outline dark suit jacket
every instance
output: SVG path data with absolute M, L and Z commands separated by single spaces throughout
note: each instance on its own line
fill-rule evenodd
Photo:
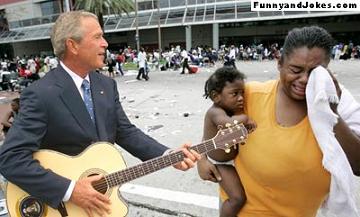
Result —
M 32 158 L 32 153 L 41 148 L 52 149 L 70 155 L 75 155 L 80 153 L 90 144 L 97 141 L 107 141 L 111 143 L 115 142 L 133 155 L 143 160 L 147 160 L 162 155 L 167 148 L 145 134 L 130 123 L 119 101 L 119 97 L 115 81 L 95 72 L 90 73 L 91 88 L 95 114 L 96 126 L 92 123 L 83 101 L 73 80 L 59 64 L 59 67 L 51 71 L 47 75 L 24 90 L 21 96 L 20 110 L 19 114 L 8 133 L 0 152 L 0 171 L 8 180 L 55 208 L 59 205 L 70 183 L 69 179 L 60 176 L 39 166 L 39 163 Z

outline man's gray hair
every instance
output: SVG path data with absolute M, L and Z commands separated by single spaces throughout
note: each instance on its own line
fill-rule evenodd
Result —
M 60 60 L 64 58 L 64 56 L 66 49 L 66 40 L 70 38 L 78 42 L 82 41 L 83 35 L 83 30 L 80 26 L 81 18 L 90 17 L 94 17 L 92 18 L 98 19 L 96 15 L 92 13 L 84 11 L 70 11 L 72 12 L 67 12 L 60 15 L 56 21 L 53 27 L 51 35 L 51 42 L 54 50 L 54 54 L 59 57 Z

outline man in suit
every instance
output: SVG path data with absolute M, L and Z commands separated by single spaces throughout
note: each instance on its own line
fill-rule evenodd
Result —
M 100 175 L 77 180 L 70 180 L 40 166 L 38 162 L 31 155 L 36 151 L 43 148 L 55 150 L 70 155 L 77 155 L 93 142 L 100 141 L 105 141 L 118 144 L 132 154 L 144 161 L 164 154 L 169 149 L 146 135 L 130 123 L 119 101 L 116 81 L 93 71 L 104 65 L 104 54 L 108 45 L 103 36 L 103 32 L 95 15 L 91 13 L 80 11 L 73 11 L 61 15 L 54 25 L 51 39 L 55 54 L 60 58 L 60 65 L 55 69 L 51 71 L 43 78 L 24 90 L 21 96 L 22 107 L 0 151 L 0 171 L 8 180 L 17 185 L 31 195 L 56 208 L 64 201 L 70 201 L 84 209 L 91 216 L 96 213 L 102 216 L 109 211 L 109 199 L 104 195 L 98 192 L 92 187 L 91 183 L 100 179 Z M 201 157 L 198 153 L 188 150 L 189 144 L 181 147 L 186 159 L 173 167 L 182 170 L 186 170 L 194 165 L 195 161 Z

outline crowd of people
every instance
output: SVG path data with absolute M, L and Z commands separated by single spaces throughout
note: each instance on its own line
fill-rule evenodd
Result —
M 27 87 L 31 83 L 36 80 L 37 80 L 50 70 L 56 68 L 58 64 L 57 58 L 48 56 L 41 56 L 43 57 L 35 56 L 28 56 L 30 57 L 24 56 L 22 59 L 18 56 L 10 60 L 11 59 L 0 59 L 1 68 L 0 66 L 1 83 L 0 86 L 2 90 L 10 90 L 14 91 L 16 88 L 20 89 L 20 86 Z
M 19 74 L 19 76 L 27 76 L 32 74 L 36 74 L 40 72 L 44 72 L 45 73 L 51 70 L 52 69 L 57 67 L 58 63 L 58 61 L 56 57 L 48 56 L 25 56 L 25 54 L 22 58 L 18 56 L 12 59 L 2 58 L 0 59 L 1 69 L 1 70 L 6 71 L 17 71 Z
M 190 73 L 195 73 L 198 67 L 213 67 L 217 61 L 227 66 L 231 66 L 236 67 L 235 61 L 252 61 L 275 60 L 281 56 L 283 49 L 277 42 L 266 46 L 262 44 L 245 45 L 241 44 L 239 46 L 231 45 L 227 46 L 223 45 L 217 50 L 208 46 L 198 46 L 189 50 L 187 50 L 179 45 L 167 47 L 162 51 L 158 49 L 147 49 L 142 46 L 140 52 L 130 46 L 128 46 L 118 51 L 107 51 L 107 59 L 106 61 L 107 67 L 103 70 L 108 72 L 109 76 L 113 77 L 114 73 L 124 75 L 124 65 L 130 63 L 138 64 L 139 75 L 136 79 L 142 79 L 149 80 L 149 70 L 172 70 L 176 71 L 180 70 L 182 75 L 186 72 Z M 354 45 L 350 40 L 349 44 L 340 43 L 332 47 L 331 58 L 335 60 L 360 59 L 360 45 Z
M 187 50 L 180 46 L 175 46 L 165 47 L 164 51 L 157 49 L 147 49 L 143 46 L 139 52 L 130 46 L 128 46 L 118 51 L 108 49 L 106 53 L 105 66 L 98 70 L 104 72 L 111 77 L 118 75 L 124 75 L 125 67 L 126 64 L 136 64 L 140 74 L 145 76 L 137 76 L 137 79 L 149 80 L 149 71 L 154 70 L 181 70 L 181 75 L 186 72 L 195 73 L 197 67 L 213 67 L 217 61 L 226 65 L 236 67 L 235 61 L 252 61 L 275 60 L 279 58 L 283 51 L 283 47 L 276 43 L 267 45 L 262 44 L 242 45 L 223 45 L 217 50 L 208 46 L 199 46 Z M 41 77 L 50 70 L 57 67 L 59 63 L 58 57 L 48 56 L 33 55 L 31 56 L 24 56 L 21 58 L 18 56 L 12 59 L 4 58 L 0 59 L 0 69 L 2 76 L 9 77 L 6 72 L 14 72 L 14 76 L 26 80 L 23 84 L 27 84 Z M 360 45 L 354 45 L 351 41 L 347 44 L 343 43 L 339 43 L 333 46 L 331 52 L 331 58 L 334 60 L 360 59 Z M 3 89 L 7 89 L 7 86 L 1 85 Z
M 282 47 L 275 44 L 268 48 L 262 45 L 221 47 L 218 51 L 200 47 L 187 51 L 178 46 L 162 51 L 147 52 L 142 47 L 138 53 L 129 47 L 116 53 L 105 51 L 108 46 L 96 16 L 88 12 L 74 11 L 61 14 L 55 24 L 51 38 L 55 53 L 60 61 L 56 68 L 22 92 L 19 112 L 15 107 L 7 119 L 13 118 L 4 143 L 0 150 L 0 172 L 10 181 L 56 210 L 66 209 L 66 203 L 71 202 L 89 216 L 103 216 L 116 210 L 107 196 L 95 190 L 93 183 L 97 183 L 104 178 L 101 174 L 74 180 L 43 168 L 33 156 L 34 152 L 46 148 L 70 155 L 78 155 L 95 141 L 105 141 L 118 144 L 133 155 L 144 161 L 170 153 L 174 151 L 145 134 L 130 122 L 121 105 L 116 82 L 112 79 L 94 71 L 106 65 L 110 77 L 127 62 L 138 63 L 139 71 L 137 79 L 149 80 L 147 67 L 182 69 L 181 73 L 195 73 L 189 64 L 199 66 L 212 65 L 219 60 L 230 62 L 229 66 L 218 68 L 205 83 L 205 96 L 214 102 L 205 114 L 203 139 L 207 140 L 216 135 L 219 125 L 235 120 L 244 124 L 250 133 L 246 145 L 234 147 L 225 152 L 219 149 L 202 156 L 185 144 L 178 149 L 184 158 L 173 167 L 186 171 L 197 163 L 199 176 L 203 179 L 220 183 L 221 193 L 220 217 L 290 216 L 315 217 L 320 206 L 339 216 L 359 217 L 360 213 L 354 198 L 353 182 L 360 172 L 360 105 L 327 68 L 331 59 L 359 58 L 357 45 L 334 45 L 332 37 L 325 29 L 315 26 L 296 28 L 289 32 Z M 280 78 L 263 82 L 245 82 L 245 75 L 235 68 L 234 60 L 250 60 L 276 59 Z M 38 68 L 35 60 L 26 63 L 30 71 Z

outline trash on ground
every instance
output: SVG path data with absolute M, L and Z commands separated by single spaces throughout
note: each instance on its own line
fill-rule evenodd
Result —
M 129 83 L 137 82 L 139 80 L 134 79 L 136 80 L 129 80 L 125 81 L 126 84 Z
M 174 130 L 176 131 L 172 131 L 171 134 L 174 135 L 178 134 L 182 132 L 181 130 Z

